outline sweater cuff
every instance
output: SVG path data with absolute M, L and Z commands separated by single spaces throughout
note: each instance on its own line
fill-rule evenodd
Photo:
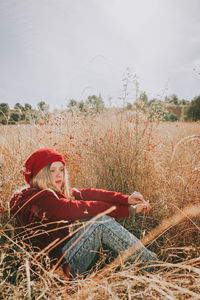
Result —
M 124 200 L 125 204 L 124 202 L 125 205 L 129 205 L 128 200 L 128 199 L 130 195 L 124 195 L 125 201 Z

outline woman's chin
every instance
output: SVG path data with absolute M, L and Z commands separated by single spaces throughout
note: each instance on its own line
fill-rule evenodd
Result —
M 61 190 L 62 188 L 62 183 L 55 183 L 55 186 L 59 189 Z

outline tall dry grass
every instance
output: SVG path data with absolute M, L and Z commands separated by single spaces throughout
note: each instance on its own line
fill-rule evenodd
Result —
M 2 227 L 1 234 L 0 288 L 2 299 L 69 299 L 73 296 L 77 299 L 85 299 L 89 297 L 87 288 L 91 286 L 90 293 L 90 299 L 142 299 L 179 299 L 184 297 L 192 299 L 199 298 L 199 284 L 200 280 L 199 263 L 199 228 L 200 224 L 198 214 L 191 216 L 187 215 L 177 223 L 173 224 L 149 241 L 149 247 L 166 263 L 160 271 L 154 274 L 143 274 L 134 266 L 124 266 L 120 272 L 112 272 L 94 282 L 95 271 L 86 278 L 79 278 L 69 283 L 65 282 L 61 275 L 52 273 L 51 265 L 47 255 L 36 256 L 30 247 L 20 242 L 12 230 L 13 220 L 9 222 L 8 206 L 10 197 L 15 190 L 24 185 L 24 181 L 21 171 L 25 160 L 30 153 L 41 147 L 52 147 L 61 152 L 67 161 L 67 165 L 71 186 L 80 187 L 95 187 L 119 191 L 129 194 L 135 190 L 139 191 L 151 202 L 152 210 L 150 214 L 137 216 L 135 223 L 128 219 L 119 221 L 127 228 L 138 237 L 142 239 L 165 219 L 182 213 L 185 206 L 199 204 L 200 160 L 200 123 L 163 123 L 155 120 L 150 122 L 146 116 L 139 112 L 106 110 L 103 114 L 83 116 L 79 114 L 72 115 L 66 112 L 55 114 L 44 124 L 35 125 L 1 126 L 0 143 L 0 193 L 1 220 Z

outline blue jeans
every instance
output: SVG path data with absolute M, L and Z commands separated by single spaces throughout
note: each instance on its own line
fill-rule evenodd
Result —
M 102 244 L 104 244 L 112 250 L 118 254 L 122 251 L 127 249 L 137 243 L 139 243 L 140 249 L 127 261 L 134 262 L 139 256 L 139 261 L 145 263 L 152 261 L 157 261 L 157 259 L 153 253 L 146 248 L 144 246 L 137 238 L 117 222 L 114 218 L 107 216 L 103 216 L 98 219 L 93 223 L 87 224 L 72 237 L 61 250 L 65 258 L 71 269 L 71 274 L 74 278 L 77 274 L 81 274 L 87 271 Z M 149 266 L 149 272 L 151 269 Z

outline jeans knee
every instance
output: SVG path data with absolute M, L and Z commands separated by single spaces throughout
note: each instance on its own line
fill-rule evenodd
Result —
M 90 228 L 89 231 L 91 234 L 91 231 L 102 230 L 102 228 L 103 228 L 105 224 L 107 224 L 109 228 L 109 223 L 110 225 L 112 221 L 113 223 L 114 219 L 112 217 L 108 216 L 103 216 L 97 219 L 91 224 L 87 224 L 85 228 L 89 228 L 88 227 Z
M 113 217 L 112 217 L 105 215 L 97 219 L 97 222 L 103 222 L 101 223 L 105 222 L 109 222 L 114 220 Z

